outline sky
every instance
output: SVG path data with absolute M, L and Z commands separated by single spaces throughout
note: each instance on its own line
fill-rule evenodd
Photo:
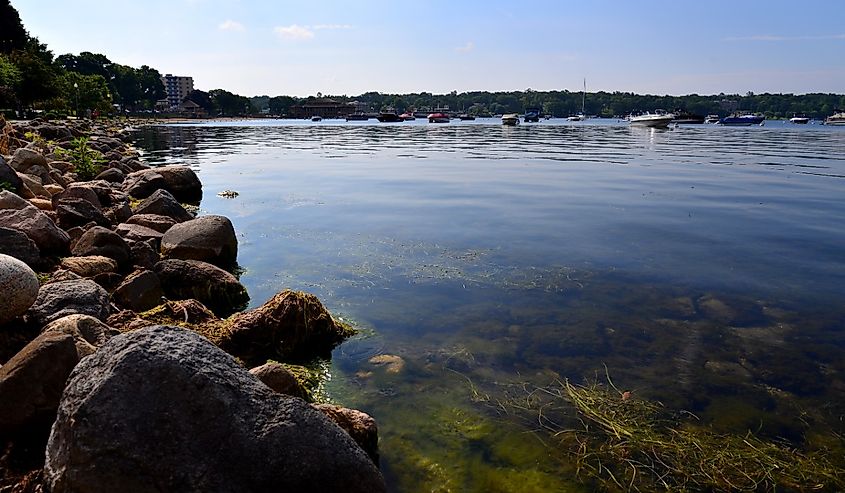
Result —
M 206 90 L 221 88 L 243 95 L 358 95 L 372 90 L 384 93 L 538 90 L 581 90 L 585 78 L 588 91 L 627 91 L 643 94 L 712 94 L 845 92 L 845 0 L 366 0 L 138 0 L 11 0 L 29 33 L 47 44 L 56 55 L 86 51 L 105 54 L 111 61 L 136 67 L 147 64 L 166 74 L 193 76 L 195 88 Z

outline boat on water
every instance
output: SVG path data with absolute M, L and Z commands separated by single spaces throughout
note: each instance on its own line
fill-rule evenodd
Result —
M 414 121 L 416 118 L 413 113 L 409 112 L 405 112 L 398 116 L 404 121 Z
M 794 115 L 793 117 L 789 119 L 789 122 L 795 124 L 808 124 L 810 120 L 810 118 L 803 115 Z
M 514 126 L 519 124 L 520 119 L 518 114 L 513 113 L 511 114 L 506 114 L 502 115 L 501 119 L 503 125 Z
M 538 108 L 527 108 L 523 119 L 526 123 L 531 122 L 539 122 L 541 110 Z
M 382 112 L 377 116 L 377 120 L 382 123 L 389 123 L 402 122 L 403 120 L 399 115 L 394 112 Z
M 463 121 L 471 121 L 475 120 L 475 117 L 466 113 L 463 113 L 458 115 L 458 118 Z
M 824 124 L 829 125 L 841 126 L 845 125 L 845 111 L 839 111 L 830 116 L 826 118 Z
M 727 126 L 741 126 L 762 125 L 765 119 L 762 115 L 745 114 L 743 115 L 733 115 L 720 119 L 719 124 Z
M 353 113 L 346 116 L 346 121 L 365 121 L 369 119 L 369 116 L 361 112 L 356 112 L 358 113 Z
M 713 124 L 718 123 L 720 119 L 719 115 L 713 114 L 712 114 L 705 116 L 704 123 Z
M 672 123 L 681 124 L 702 124 L 706 121 L 704 116 L 691 113 L 683 112 L 675 113 L 675 118 Z
M 450 123 L 450 117 L 445 113 L 438 112 L 436 113 L 432 113 L 427 116 L 429 123 Z
M 583 121 L 587 119 L 585 112 L 585 107 L 586 85 L 586 78 L 583 82 L 582 100 L 582 104 L 581 113 L 567 117 L 567 121 Z
M 673 120 L 675 116 L 662 110 L 657 110 L 653 113 L 647 112 L 637 115 L 632 115 L 628 117 L 629 123 L 636 126 L 642 126 L 656 128 L 666 128 Z
M 322 117 L 318 115 L 315 115 L 311 117 L 311 121 L 314 122 L 318 122 L 322 121 Z

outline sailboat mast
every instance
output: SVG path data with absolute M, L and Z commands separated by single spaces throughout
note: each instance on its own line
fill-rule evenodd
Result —
M 586 84 L 586 79 L 584 78 L 583 82 L 582 101 L 582 106 L 581 115 L 585 114 L 585 104 Z

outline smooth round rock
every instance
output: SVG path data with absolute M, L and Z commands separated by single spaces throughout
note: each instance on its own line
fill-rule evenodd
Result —
M 39 281 L 34 271 L 24 262 L 8 255 L 0 254 L 0 324 L 7 322 L 25 313 L 36 300 L 39 290 Z

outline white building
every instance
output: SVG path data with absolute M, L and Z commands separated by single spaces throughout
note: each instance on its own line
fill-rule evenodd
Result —
M 167 94 L 167 99 L 171 108 L 179 106 L 184 98 L 186 98 L 194 89 L 193 82 L 193 78 L 188 76 L 175 76 L 171 74 L 167 74 L 161 78 Z

